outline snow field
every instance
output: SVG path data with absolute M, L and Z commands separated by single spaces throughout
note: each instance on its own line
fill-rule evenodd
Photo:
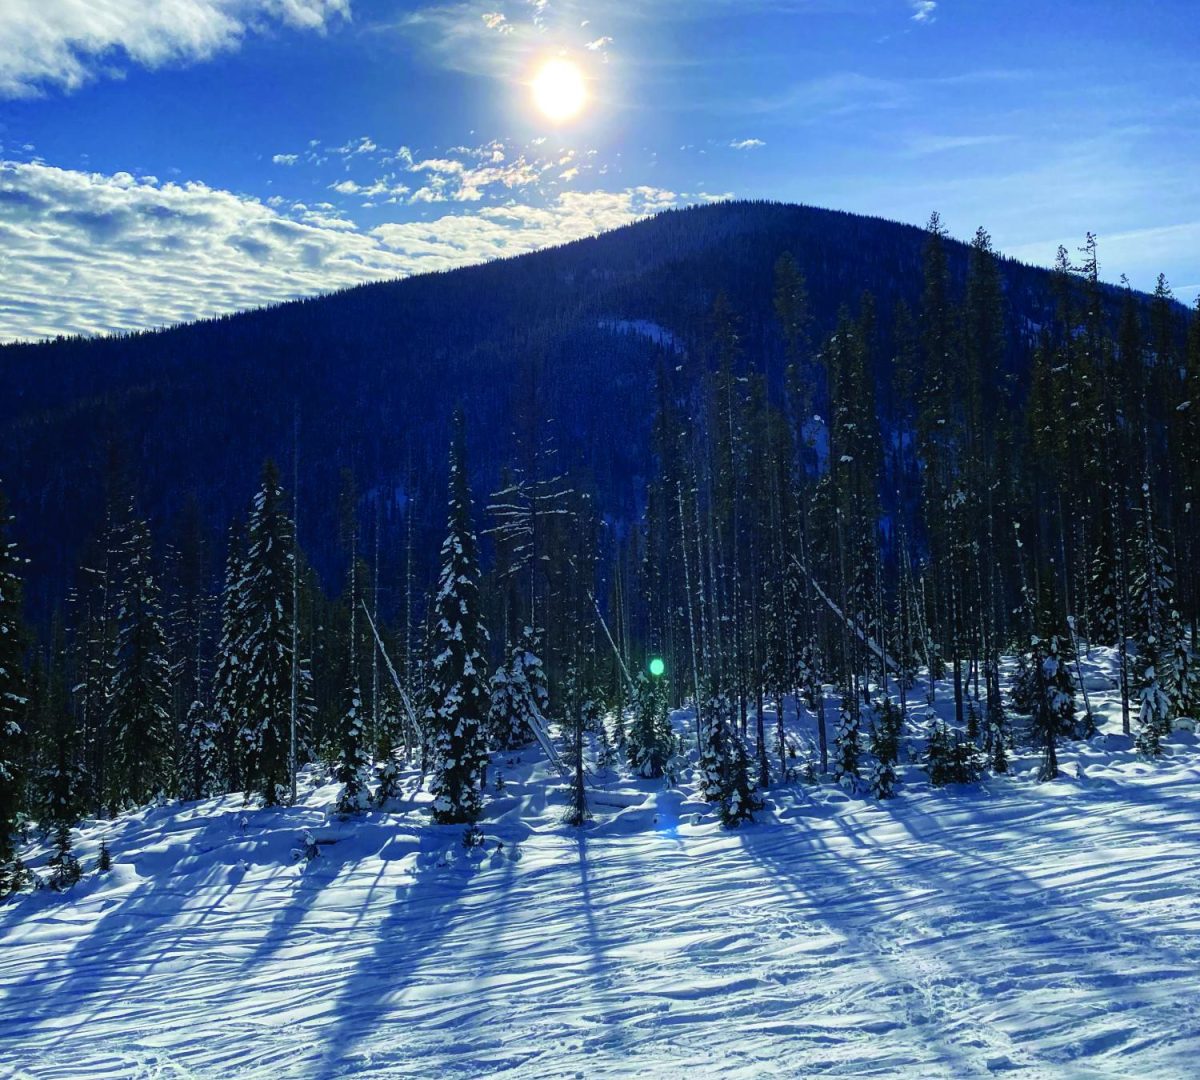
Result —
M 886 803 L 848 796 L 830 784 L 773 788 L 757 824 L 729 833 L 690 789 L 596 772 L 593 825 L 578 831 L 560 824 L 567 792 L 536 748 L 494 759 L 481 849 L 464 849 L 461 827 L 431 825 L 416 773 L 404 776 L 405 799 L 345 823 L 329 817 L 338 789 L 307 772 L 296 808 L 243 809 L 240 796 L 154 808 L 81 828 L 76 851 L 90 869 L 102 838 L 114 854 L 110 875 L 89 874 L 70 894 L 31 893 L 0 909 L 0 1076 L 75 1079 L 106 1077 L 770 1077 L 1192 1077 L 1200 1054 L 1200 760 L 1190 733 L 1173 734 L 1164 762 L 1139 761 L 1121 730 L 1109 655 L 1097 649 L 1084 667 L 1092 705 L 1103 719 L 1101 736 L 1062 747 L 1063 779 L 1035 784 L 1036 754 L 1015 752 L 1012 775 L 939 791 L 901 754 L 899 797 Z M 321 855 L 309 864 L 292 856 L 304 828 L 320 841 Z M 812 718 L 788 708 L 788 729 L 803 741 L 812 737 Z M 918 717 L 928 714 L 919 686 L 909 697 Z M 936 713 L 952 713 L 944 686 Z

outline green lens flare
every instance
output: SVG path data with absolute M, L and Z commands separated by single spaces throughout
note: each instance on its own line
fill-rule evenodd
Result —
M 662 676 L 665 671 L 665 666 L 664 661 L 660 658 L 656 657 L 649 660 L 649 670 L 650 674 L 656 677 Z

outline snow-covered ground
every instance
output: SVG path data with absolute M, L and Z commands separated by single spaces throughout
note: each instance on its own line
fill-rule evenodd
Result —
M 1063 748 L 1064 780 L 1037 785 L 1035 755 L 1015 754 L 1015 775 L 963 788 L 931 790 L 917 765 L 902 765 L 899 796 L 886 804 L 847 796 L 829 785 L 775 789 L 758 824 L 727 833 L 684 787 L 601 776 L 594 824 L 580 832 L 559 824 L 565 795 L 536 750 L 499 765 L 505 784 L 487 805 L 485 848 L 467 852 L 459 828 L 430 826 L 421 796 L 350 823 L 325 821 L 337 788 L 309 781 L 301 807 L 244 811 L 238 798 L 157 808 L 81 829 L 78 851 L 89 868 L 104 837 L 115 865 L 62 897 L 44 890 L 0 909 L 0 1074 L 21 1077 L 519 1077 L 677 1076 L 790 1077 L 1196 1077 L 1200 1054 L 1200 760 L 1191 734 L 1173 735 L 1163 763 L 1138 761 L 1124 737 L 1106 675 L 1112 661 L 1098 653 L 1087 678 L 1109 734 Z M 311 864 L 292 859 L 298 830 L 309 825 L 325 843 Z M 804 738 L 809 717 L 790 720 Z

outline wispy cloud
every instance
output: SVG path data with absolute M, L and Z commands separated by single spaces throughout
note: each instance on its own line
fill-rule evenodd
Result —
M 911 135 L 907 140 L 907 152 L 912 156 L 922 156 L 950 151 L 998 144 L 1012 141 L 1014 136 L 1006 134 L 941 135 L 931 134 Z
M 99 0 L 4 0 L 0 29 L 0 97 L 26 97 L 53 88 L 72 92 L 103 73 L 117 73 L 130 64 L 154 69 L 172 64 L 197 62 L 237 47 L 246 35 L 280 24 L 304 30 L 321 31 L 332 21 L 349 18 L 351 0 L 140 0 L 136 3 L 106 2 Z
M 760 148 L 766 145 L 765 141 L 755 138 L 733 139 L 729 145 L 732 149 L 739 150 L 750 150 Z
M 540 206 L 517 202 L 441 216 L 435 220 L 385 224 L 365 231 L 337 213 L 331 204 L 269 203 L 197 183 L 165 183 L 124 173 L 104 175 L 24 163 L 0 162 L 0 238 L 9 268 L 0 309 L 0 341 L 144 328 L 229 312 L 369 281 L 452 267 L 525 252 L 600 232 L 686 201 L 686 196 L 651 186 L 616 191 L 564 191 Z
M 913 87 L 903 81 L 851 72 L 841 72 L 796 83 L 779 94 L 771 97 L 754 99 L 735 107 L 733 111 L 751 113 L 791 112 L 803 117 L 814 118 L 837 115 L 868 109 L 893 109 L 909 103 L 914 99 Z
M 299 159 L 298 155 L 293 153 L 289 154 L 278 153 L 272 156 L 272 163 L 277 165 L 290 166 L 295 165 Z
M 912 0 L 910 5 L 913 10 L 911 20 L 920 23 L 926 23 L 935 21 L 936 17 L 935 13 L 938 6 L 937 0 Z

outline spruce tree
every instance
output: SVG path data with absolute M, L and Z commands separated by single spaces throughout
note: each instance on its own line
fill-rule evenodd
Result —
M 488 717 L 489 745 L 500 750 L 513 750 L 528 745 L 534 738 L 531 724 L 545 719 L 549 705 L 545 672 L 539 652 L 538 636 L 532 627 L 526 626 L 512 646 L 508 658 L 494 673 L 490 685 L 490 705 Z
M 727 694 L 715 693 L 710 695 L 705 706 L 700 755 L 697 774 L 698 794 L 707 801 L 716 802 L 722 799 L 726 791 L 732 763 L 730 759 L 731 746 L 729 737 L 735 722 L 735 710 Z
M 1139 676 L 1139 718 L 1140 724 L 1135 744 L 1137 751 L 1147 757 L 1159 757 L 1162 752 L 1162 738 L 1171 732 L 1171 702 L 1164 684 L 1165 659 L 1157 649 L 1154 641 L 1150 638 L 1145 645 L 1147 652 L 1138 658 L 1136 665 Z
M 236 602 L 236 622 L 240 628 L 239 685 L 240 709 L 239 748 L 244 759 L 246 788 L 258 791 L 267 806 L 280 804 L 290 792 L 290 778 L 288 774 L 292 665 L 301 662 L 293 655 L 292 610 L 293 528 L 276 466 L 269 460 L 264 467 L 261 487 L 254 500 L 247 530 L 247 547 Z M 301 684 L 307 685 L 307 672 Z
M 456 415 L 450 461 L 448 528 L 441 550 L 442 564 L 432 613 L 435 621 L 431 636 L 433 652 L 427 698 L 426 724 L 432 736 L 432 772 L 433 816 L 440 823 L 474 823 L 480 811 L 487 761 L 485 726 L 488 708 L 484 654 L 486 632 L 480 623 L 480 578 L 467 473 L 462 413 Z
M 842 687 L 841 702 L 838 728 L 835 735 L 834 780 L 846 791 L 852 793 L 856 792 L 861 778 L 859 767 L 859 746 L 860 720 L 858 704 L 850 687 Z
M 171 680 L 158 583 L 151 564 L 151 543 L 147 523 L 132 516 L 119 573 L 118 633 L 111 722 L 111 752 L 108 771 L 108 806 L 114 810 L 168 794 L 174 786 L 173 767 L 174 734 L 171 723 Z
M 22 619 L 22 562 L 17 553 L 15 542 L 9 538 L 10 521 L 3 491 L 0 487 L 0 897 L 15 885 L 19 869 L 15 864 L 14 832 L 20 810 L 26 737 L 24 722 L 28 698 L 24 662 L 25 638 Z
M 659 676 L 650 681 L 644 674 L 640 674 L 634 688 L 634 713 L 627 735 L 626 747 L 629 763 L 635 775 L 647 778 L 657 778 L 666 775 L 675 751 L 675 742 L 670 723 L 665 685 Z
M 367 779 L 370 765 L 366 752 L 366 717 L 364 713 L 359 676 L 358 651 L 358 570 L 353 530 L 350 547 L 348 666 L 348 683 L 345 708 L 341 718 L 339 756 L 334 776 L 343 785 L 336 804 L 336 812 L 343 815 L 357 813 L 366 808 L 369 800 Z M 352 516 L 349 528 L 354 528 Z
M 872 796 L 877 799 L 891 798 L 894 794 L 896 779 L 895 765 L 899 757 L 899 741 L 902 719 L 899 708 L 886 696 L 875 711 L 875 718 L 871 733 L 871 752 L 875 759 L 869 779 Z
M 764 806 L 758 792 L 755 776 L 756 768 L 752 762 L 744 741 L 736 731 L 731 729 L 727 732 L 731 747 L 728 756 L 727 777 L 723 786 L 721 798 L 721 821 L 726 828 L 737 828 L 741 823 L 754 820 L 754 813 Z
M 241 790 L 246 786 L 245 752 L 240 736 L 246 721 L 247 705 L 246 686 L 247 664 L 246 640 L 248 632 L 242 587 L 246 572 L 242 531 L 236 521 L 230 526 L 220 609 L 221 629 L 216 652 L 212 686 L 213 703 L 211 724 L 215 735 L 215 757 L 204 769 L 216 778 L 217 785 L 223 790 Z
M 1045 637 L 1033 636 L 1027 662 L 1032 684 L 1031 729 L 1036 743 L 1041 744 L 1043 759 L 1038 775 L 1040 780 L 1051 780 L 1058 776 L 1057 740 L 1059 736 L 1073 730 L 1075 711 L 1074 686 L 1058 635 L 1051 634 Z
M 1191 646 L 1186 629 L 1176 613 L 1172 620 L 1170 637 L 1173 644 L 1173 654 L 1171 659 L 1172 675 L 1170 692 L 1172 713 L 1177 717 L 1200 720 L 1200 660 Z
M 1134 666 L 1135 686 L 1139 704 L 1139 728 L 1135 744 L 1138 751 L 1149 758 L 1161 755 L 1161 739 L 1170 732 L 1173 713 L 1171 694 L 1173 675 L 1171 668 L 1173 643 L 1169 642 L 1170 616 L 1171 572 L 1153 522 L 1150 485 L 1144 481 L 1141 519 L 1134 544 L 1137 569 L 1133 585 L 1136 633 L 1138 650 Z
M 49 880 L 51 887 L 58 891 L 64 891 L 79 881 L 82 875 L 82 868 L 77 858 L 73 853 L 73 847 L 70 823 L 64 819 L 56 823 L 55 832 L 54 852 L 48 860 L 48 865 L 54 869 Z

